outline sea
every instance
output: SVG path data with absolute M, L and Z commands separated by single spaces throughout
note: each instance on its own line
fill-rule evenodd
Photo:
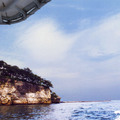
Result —
M 110 101 L 106 102 L 85 102 L 65 103 L 46 105 L 22 105 L 4 106 L 0 106 L 0 120 L 120 120 L 120 101 Z

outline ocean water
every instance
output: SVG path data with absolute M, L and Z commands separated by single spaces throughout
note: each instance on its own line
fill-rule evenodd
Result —
M 109 102 L 94 102 L 76 103 L 65 103 L 46 105 L 24 105 L 6 106 L 0 106 L 0 120 L 120 120 L 120 101 L 111 101 Z

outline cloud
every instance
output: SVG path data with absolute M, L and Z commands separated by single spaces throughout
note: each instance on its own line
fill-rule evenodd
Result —
M 60 30 L 58 28 L 56 24 L 57 23 L 55 23 L 49 19 L 45 20 L 43 20 L 34 24 L 31 26 L 26 29 L 28 30 L 24 30 L 25 32 L 19 35 L 19 38 L 16 44 L 20 49 L 24 49 L 24 52 L 25 50 L 28 56 L 37 61 L 39 61 L 43 63 L 49 63 L 58 61 L 63 60 L 66 56 L 67 53 L 71 47 L 74 41 L 73 40 L 70 35 L 67 35 Z
M 120 18 L 120 14 L 113 16 L 103 20 L 100 22 L 99 23 L 99 24 L 92 28 L 90 28 L 81 32 L 77 32 L 79 41 L 77 41 L 77 44 L 80 45 L 78 48 L 79 53 L 85 54 L 92 58 L 108 56 L 114 56 L 119 55 L 120 51 L 119 45 L 120 43 L 120 33 L 119 35 L 120 31 L 120 24 L 119 22 Z
M 28 26 L 27 24 L 22 26 L 21 27 L 18 31 L 17 36 L 17 40 L 14 45 L 17 50 L 17 52 L 19 51 L 26 65 L 30 67 L 36 73 L 46 78 L 54 78 L 52 77 L 60 78 L 64 79 L 75 78 L 77 77 L 79 73 L 78 72 L 74 72 L 68 71 L 68 68 L 64 68 L 63 66 L 66 66 L 67 58 L 68 60 L 69 53 L 75 41 L 75 36 L 71 34 L 67 34 L 62 31 L 59 26 L 54 20 L 50 19 L 42 19 L 44 20 L 36 21 L 34 25 Z
M 120 84 L 119 80 L 120 76 L 120 60 L 119 62 L 120 56 L 120 21 L 120 14 L 115 15 L 100 21 L 96 24 L 88 29 L 82 30 L 78 30 L 77 32 L 69 34 L 62 30 L 58 23 L 57 23 L 52 19 L 45 19 L 38 21 L 36 21 L 29 26 L 28 24 L 23 25 L 20 29 L 16 29 L 17 33 L 17 39 L 14 45 L 15 50 L 16 48 L 15 54 L 21 55 L 22 59 L 22 63 L 26 66 L 30 67 L 34 72 L 46 78 L 51 80 L 54 84 L 56 90 L 61 96 L 61 97 L 66 95 L 66 98 L 71 98 L 67 96 L 68 92 L 77 99 L 82 100 L 88 99 L 91 100 L 99 99 L 103 99 L 103 97 L 99 96 L 97 90 L 98 90 L 100 94 L 104 96 L 104 100 L 110 98 L 110 95 L 106 96 L 109 90 L 112 94 L 112 99 L 117 98 L 117 94 L 113 95 L 114 92 L 116 92 L 116 88 L 118 89 Z M 93 98 L 92 95 L 97 96 Z M 66 91 L 64 93 L 61 91 Z
M 16 65 L 20 67 L 24 67 L 25 66 L 24 62 L 23 62 L 18 58 L 21 56 L 17 57 L 19 56 L 14 53 L 10 52 L 0 51 L 0 59 L 5 61 L 6 62 L 11 65 Z

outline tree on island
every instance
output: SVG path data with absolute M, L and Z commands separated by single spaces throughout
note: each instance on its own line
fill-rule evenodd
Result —
M 0 61 L 0 80 L 1 78 L 0 82 L 2 83 L 7 81 L 5 81 L 7 77 L 8 78 L 11 79 L 14 84 L 14 82 L 15 80 L 27 82 L 38 85 L 42 86 L 46 88 L 48 88 L 53 87 L 52 83 L 50 82 L 52 81 L 46 80 L 35 74 L 33 74 L 33 72 L 28 68 L 20 69 L 19 67 L 15 66 L 8 65 L 6 62 L 2 61 Z

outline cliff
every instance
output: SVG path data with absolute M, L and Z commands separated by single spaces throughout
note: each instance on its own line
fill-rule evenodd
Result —
M 19 68 L 15 66 L 11 66 L 6 63 L 2 61 L 0 61 L 0 105 L 4 105 L 21 104 L 42 104 L 59 103 L 60 101 L 60 97 L 55 94 L 57 93 L 53 93 L 50 88 L 51 87 L 53 87 L 52 83 L 49 81 L 45 80 L 42 78 L 38 76 L 33 74 L 30 69 L 19 69 Z

